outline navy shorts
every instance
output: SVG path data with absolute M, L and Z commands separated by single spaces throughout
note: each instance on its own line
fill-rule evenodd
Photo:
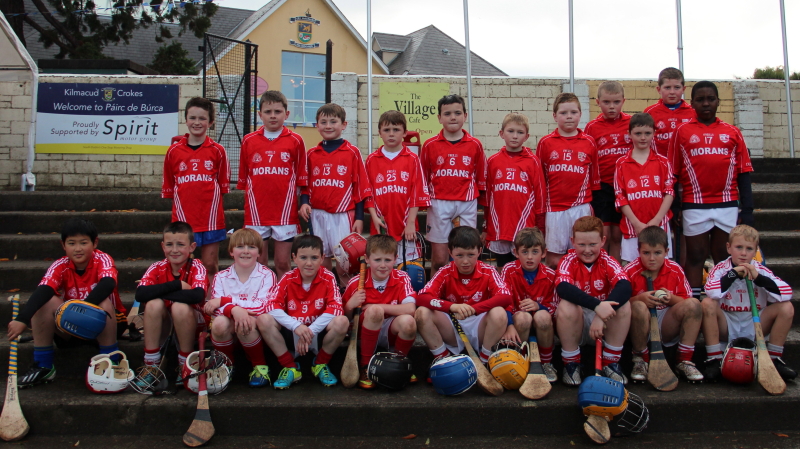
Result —
M 220 230 L 209 231 L 203 232 L 198 232 L 194 234 L 195 240 L 199 248 L 205 245 L 221 242 L 225 240 L 227 236 L 225 228 Z
M 601 219 L 605 226 L 615 225 L 619 226 L 622 216 L 622 214 L 616 210 L 615 203 L 615 193 L 612 185 L 605 183 L 601 183 L 601 189 L 592 192 L 593 197 L 591 204 L 595 216 Z

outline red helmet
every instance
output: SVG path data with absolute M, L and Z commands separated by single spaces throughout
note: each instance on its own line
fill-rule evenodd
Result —
M 333 250 L 335 259 L 340 267 L 346 272 L 352 275 L 358 274 L 360 270 L 359 258 L 365 255 L 366 251 L 366 239 L 359 234 L 355 233 L 351 233 L 344 238 Z
M 721 369 L 722 376 L 730 382 L 742 384 L 749 384 L 755 380 L 757 367 L 756 350 L 756 346 L 754 342 L 747 338 L 741 337 L 735 339 L 729 343 L 724 354 Z

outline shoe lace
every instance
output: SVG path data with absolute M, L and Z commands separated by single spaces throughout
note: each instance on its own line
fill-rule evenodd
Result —
M 313 367 L 314 374 L 315 376 L 327 378 L 331 376 L 332 374 L 327 364 L 318 364 Z
M 279 374 L 279 379 L 282 380 L 287 380 L 292 372 L 292 368 L 284 367 Z

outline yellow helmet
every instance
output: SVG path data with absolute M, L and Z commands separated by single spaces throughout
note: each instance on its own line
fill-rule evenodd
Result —
M 523 350 L 528 348 L 526 342 L 522 347 L 515 342 L 506 340 L 501 340 L 495 347 L 495 352 L 489 357 L 488 364 L 491 373 L 506 389 L 513 390 L 517 390 L 521 387 L 525 380 L 529 369 L 529 362 L 526 357 L 522 354 Z

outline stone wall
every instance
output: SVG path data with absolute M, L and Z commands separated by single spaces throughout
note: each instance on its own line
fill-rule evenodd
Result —
M 764 157 L 789 157 L 788 122 L 785 82 L 776 80 L 752 80 L 758 87 L 758 95 L 763 104 L 763 125 Z M 794 80 L 791 85 L 792 110 L 795 146 L 795 156 L 800 158 L 800 118 L 800 82 Z

